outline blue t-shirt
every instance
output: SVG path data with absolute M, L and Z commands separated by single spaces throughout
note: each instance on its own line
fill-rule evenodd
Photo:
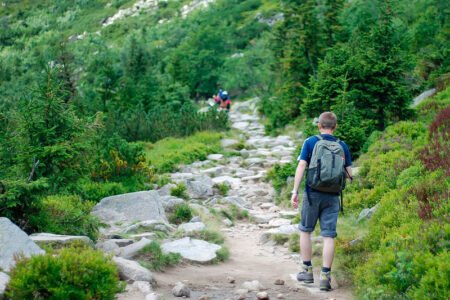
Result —
M 308 163 L 309 166 L 315 144 L 320 140 L 315 136 L 313 136 L 306 139 L 302 147 L 301 154 L 298 156 L 297 161 L 304 160 Z M 350 152 L 348 147 L 344 142 L 340 141 L 339 142 L 344 149 L 345 157 L 345 167 L 353 166 L 352 165 Z M 331 135 L 326 134 L 322 134 L 322 137 L 327 140 L 334 141 L 338 140 L 337 139 L 337 138 Z M 314 190 L 312 189 L 308 187 L 310 191 Z M 305 190 L 306 192 L 306 188 L 305 186 Z

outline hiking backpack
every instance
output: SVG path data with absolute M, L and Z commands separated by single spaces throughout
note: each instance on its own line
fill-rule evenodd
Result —
M 342 195 L 342 191 L 345 187 L 345 176 L 346 172 L 345 165 L 345 153 L 343 148 L 338 139 L 335 141 L 326 140 L 320 134 L 315 136 L 320 140 L 315 144 L 307 171 L 306 184 L 314 190 L 331 193 L 341 193 L 341 211 L 343 210 Z M 308 197 L 308 202 L 309 201 L 309 194 Z

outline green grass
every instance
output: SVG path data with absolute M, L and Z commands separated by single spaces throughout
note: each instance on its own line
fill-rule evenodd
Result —
M 155 143 L 143 143 L 147 160 L 153 165 L 158 173 L 171 172 L 178 166 L 182 164 L 189 164 L 194 162 L 197 160 L 206 160 L 207 155 L 221 152 L 220 140 L 223 136 L 223 134 L 215 132 L 199 132 L 190 137 L 182 138 L 166 138 Z
M 217 263 L 226 261 L 229 257 L 230 253 L 229 254 L 229 250 L 226 246 L 222 246 L 222 248 L 216 251 L 217 258 L 213 261 L 213 263 Z
M 180 254 L 174 253 L 167 254 L 163 254 L 161 248 L 157 242 L 153 241 L 153 242 L 146 246 L 140 250 L 139 259 L 140 263 L 145 267 L 151 270 L 160 271 L 172 266 L 178 264 L 181 258 Z

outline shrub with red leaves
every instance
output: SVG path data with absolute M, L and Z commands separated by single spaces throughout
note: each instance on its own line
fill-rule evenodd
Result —
M 431 125 L 429 131 L 430 142 L 425 148 L 418 153 L 419 157 L 424 164 L 427 170 L 431 171 L 435 171 L 440 168 L 444 170 L 445 177 L 450 175 L 450 106 L 448 106 L 439 113 Z

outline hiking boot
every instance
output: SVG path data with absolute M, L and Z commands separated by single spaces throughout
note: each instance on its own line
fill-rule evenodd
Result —
M 321 272 L 320 277 L 320 290 L 325 291 L 329 291 L 332 289 L 331 286 L 331 276 L 330 272 Z
M 303 271 L 299 272 L 297 275 L 297 280 L 301 282 L 308 283 L 314 283 L 313 270 L 312 266 L 308 266 L 304 265 L 303 267 Z

